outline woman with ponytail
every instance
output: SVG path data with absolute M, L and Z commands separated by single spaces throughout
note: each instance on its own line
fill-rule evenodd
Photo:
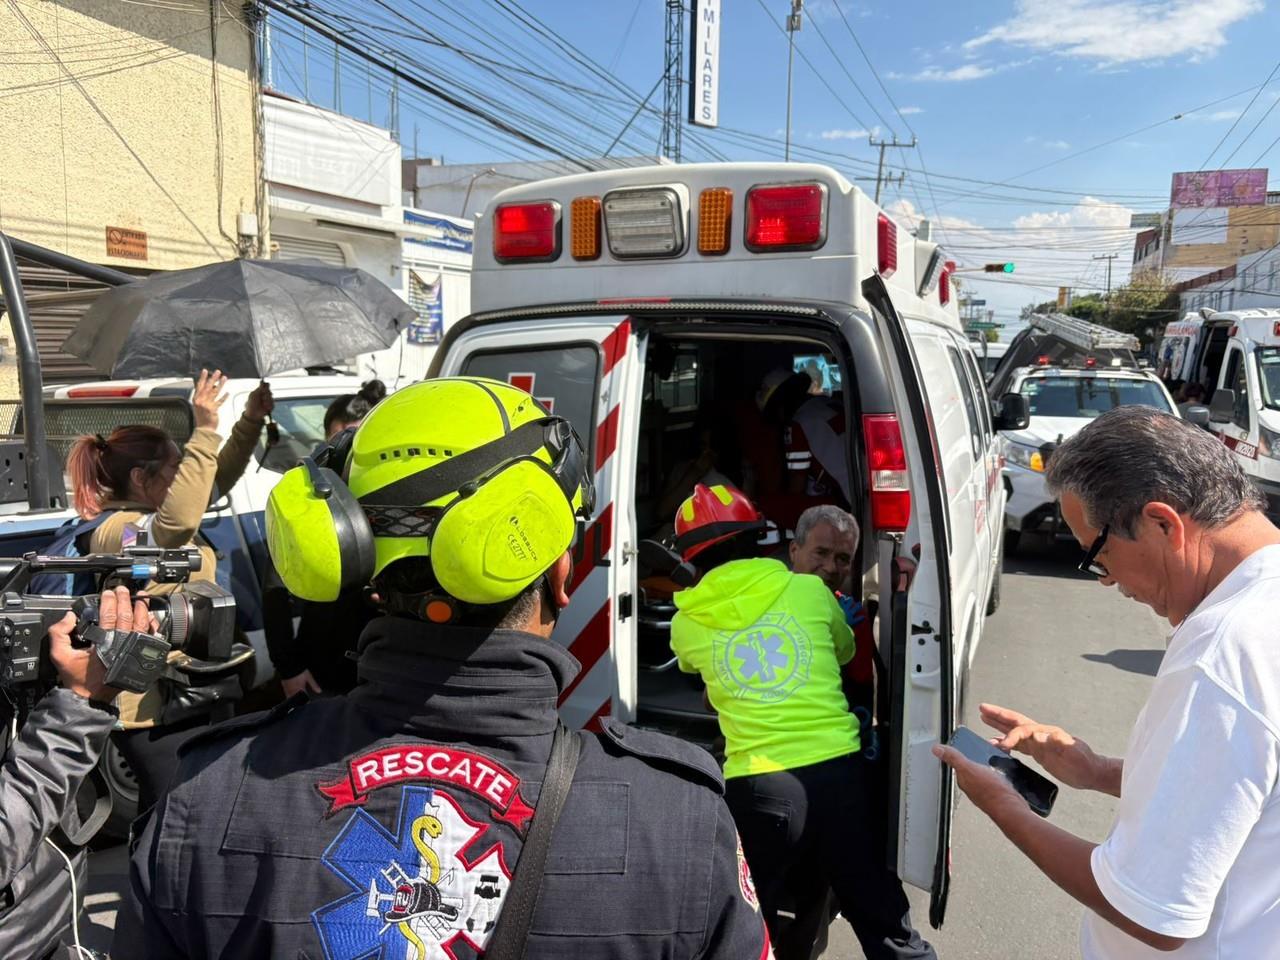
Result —
M 81 436 L 74 444 L 66 461 L 74 508 L 85 521 L 95 521 L 79 552 L 117 553 L 144 534 L 149 545 L 170 549 L 196 545 L 204 561 L 192 580 L 215 580 L 218 560 L 212 547 L 198 535 L 204 514 L 215 495 L 229 491 L 244 473 L 274 401 L 265 381 L 250 394 L 244 410 L 224 446 L 217 430 L 226 381 L 221 372 L 202 370 L 191 397 L 196 427 L 182 455 L 168 435 L 153 426 L 131 425 L 117 428 L 108 436 Z M 176 769 L 178 745 L 197 729 L 209 723 L 214 706 L 243 696 L 237 676 L 242 660 L 251 656 L 251 648 L 240 644 L 225 673 L 217 672 L 188 684 L 164 678 L 144 694 L 121 693 L 116 702 L 121 716 L 114 739 L 139 780 L 139 813 L 145 812 L 163 792 Z M 161 594 L 181 589 L 181 585 L 149 584 L 148 593 Z
M 373 379 L 362 384 L 358 393 L 338 396 L 327 408 L 323 421 L 326 439 L 331 439 L 337 434 L 348 428 L 356 426 L 387 393 L 385 385 L 379 379 Z

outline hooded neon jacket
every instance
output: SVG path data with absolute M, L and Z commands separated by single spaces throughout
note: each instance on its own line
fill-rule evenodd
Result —
M 795 769 L 860 750 L 858 720 L 850 713 L 841 685 L 840 667 L 854 655 L 854 640 L 844 614 L 832 593 L 817 576 L 793 573 L 777 560 L 761 558 L 729 562 L 708 572 L 695 586 L 674 595 L 678 612 L 672 623 L 671 643 L 681 670 L 702 675 L 726 741 L 725 778 Z

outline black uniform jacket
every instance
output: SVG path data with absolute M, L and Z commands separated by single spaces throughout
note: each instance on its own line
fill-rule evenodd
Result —
M 368 626 L 360 643 L 360 685 L 346 697 L 305 702 L 301 696 L 266 714 L 225 723 L 189 741 L 175 786 L 140 835 L 130 865 L 133 904 L 121 914 L 113 955 L 124 957 L 463 960 L 481 955 L 505 898 L 548 758 L 560 698 L 579 666 L 560 644 L 526 633 L 434 626 L 382 617 Z M 527 958 L 727 958 L 756 960 L 768 954 L 767 938 L 714 759 L 703 750 L 677 740 L 606 721 L 602 735 L 584 735 L 580 764 L 553 840 L 526 954 Z

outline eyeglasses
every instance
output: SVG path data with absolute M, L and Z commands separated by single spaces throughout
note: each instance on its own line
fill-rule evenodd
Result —
M 1104 526 L 1089 548 L 1084 558 L 1078 566 L 1079 570 L 1096 577 L 1103 578 L 1109 577 L 1109 573 L 1106 567 L 1095 559 L 1106 543 L 1109 532 L 1109 524 Z

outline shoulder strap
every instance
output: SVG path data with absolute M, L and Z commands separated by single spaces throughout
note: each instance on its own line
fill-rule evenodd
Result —
M 568 794 L 580 755 L 581 742 L 578 734 L 569 732 L 562 723 L 558 723 L 554 736 L 546 774 L 535 808 L 529 831 L 518 860 L 515 872 L 495 928 L 484 952 L 485 960 L 522 960 L 525 954 L 528 935 L 539 896 L 552 834 Z

